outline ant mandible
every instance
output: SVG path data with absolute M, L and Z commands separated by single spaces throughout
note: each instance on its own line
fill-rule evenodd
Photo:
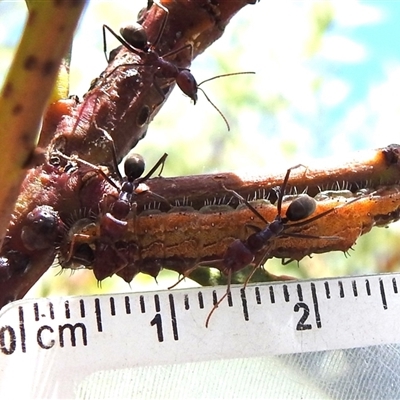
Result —
M 222 265 L 221 271 L 227 276 L 228 280 L 227 288 L 226 292 L 213 307 L 206 320 L 206 328 L 208 326 L 211 316 L 221 303 L 230 293 L 230 289 L 232 274 L 240 270 L 249 265 L 253 264 L 253 269 L 245 283 L 245 287 L 257 268 L 265 263 L 269 255 L 269 248 L 273 239 L 280 237 L 295 237 L 299 238 L 336 240 L 341 238 L 336 236 L 316 236 L 305 234 L 292 232 L 288 232 L 288 229 L 301 227 L 309 224 L 331 213 L 338 208 L 343 206 L 334 207 L 308 219 L 315 212 L 316 206 L 316 200 L 304 193 L 290 203 L 286 211 L 285 216 L 282 216 L 282 204 L 283 198 L 290 174 L 292 170 L 303 166 L 301 163 L 287 170 L 285 177 L 278 193 L 277 210 L 277 214 L 275 218 L 272 222 L 268 222 L 250 203 L 234 190 L 224 188 L 245 204 L 256 216 L 266 224 L 266 228 L 262 229 L 253 225 L 248 225 L 254 232 L 245 240 L 236 239 L 227 248 L 221 260 L 216 260 L 202 263 L 198 265 L 209 265 L 218 264 Z M 254 265 L 253 263 L 256 258 L 263 251 L 262 257 Z M 349 201 L 352 202 L 358 200 L 358 198 Z
M 116 67 L 107 76 L 113 74 L 116 69 L 124 67 L 141 66 L 151 65 L 156 67 L 155 78 L 174 79 L 180 89 L 196 104 L 198 97 L 198 90 L 202 91 L 207 100 L 222 117 L 227 127 L 230 132 L 230 126 L 224 115 L 212 101 L 200 86 L 204 83 L 218 78 L 236 75 L 247 74 L 253 74 L 256 72 L 239 72 L 220 75 L 207 79 L 198 84 L 189 68 L 179 67 L 165 58 L 170 57 L 187 49 L 190 51 L 190 59 L 192 59 L 192 52 L 193 48 L 191 44 L 187 44 L 180 48 L 172 51 L 161 56 L 154 50 L 157 46 L 163 34 L 166 25 L 169 12 L 167 8 L 156 2 L 152 3 L 164 12 L 164 15 L 159 32 L 153 44 L 148 41 L 147 34 L 144 28 L 138 23 L 120 29 L 120 36 L 107 25 L 103 24 L 103 45 L 105 57 L 108 63 L 106 40 L 106 29 L 128 50 L 147 59 L 145 64 L 123 64 Z M 162 103 L 165 99 L 165 95 L 154 78 L 153 85 L 162 98 Z

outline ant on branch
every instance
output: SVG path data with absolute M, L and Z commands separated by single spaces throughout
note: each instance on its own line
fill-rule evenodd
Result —
M 109 193 L 104 193 L 102 198 L 99 202 L 99 213 L 95 220 L 88 218 L 80 218 L 69 228 L 64 243 L 61 247 L 61 253 L 66 255 L 61 262 L 61 266 L 70 267 L 78 263 L 87 267 L 93 267 L 94 276 L 100 281 L 125 267 L 129 262 L 129 258 L 136 250 L 122 240 L 128 229 L 128 217 L 131 212 L 136 216 L 136 209 L 135 196 L 145 192 L 170 205 L 167 199 L 151 191 L 148 187 L 143 185 L 161 165 L 160 177 L 167 156 L 166 152 L 143 178 L 142 175 L 146 167 L 143 157 L 131 151 L 126 158 L 124 165 L 125 177 L 121 176 L 116 164 L 115 171 L 119 178 L 117 183 L 99 167 L 77 157 L 69 157 L 59 152 L 55 154 L 69 161 L 79 163 L 98 173 L 101 177 L 118 191 L 118 197 Z M 101 185 L 100 181 L 95 185 Z
M 152 3 L 164 12 L 164 15 L 159 32 L 153 44 L 148 41 L 146 30 L 138 23 L 124 27 L 120 29 L 120 36 L 107 25 L 103 24 L 103 44 L 104 52 L 107 62 L 114 58 L 115 53 L 111 52 L 109 58 L 107 57 L 106 30 L 110 32 L 126 49 L 137 55 L 145 57 L 146 61 L 144 64 L 124 64 L 116 66 L 107 76 L 107 77 L 113 74 L 116 69 L 123 68 L 145 66 L 156 66 L 157 70 L 154 76 L 153 85 L 162 98 L 161 104 L 165 99 L 165 95 L 163 91 L 156 80 L 156 78 L 174 80 L 180 89 L 196 104 L 198 97 L 198 90 L 201 90 L 208 101 L 220 115 L 226 124 L 228 131 L 230 131 L 230 126 L 226 118 L 216 105 L 212 101 L 200 86 L 205 83 L 218 78 L 246 74 L 255 74 L 255 72 L 238 72 L 225 74 L 212 77 L 203 81 L 198 84 L 191 71 L 187 68 L 179 67 L 170 61 L 165 59 L 186 50 L 190 51 L 190 61 L 192 57 L 193 48 L 191 44 L 187 44 L 180 48 L 172 51 L 161 56 L 155 49 L 159 43 L 166 26 L 169 12 L 167 8 L 156 2 Z
M 234 190 L 228 189 L 223 185 L 224 189 L 231 193 L 248 207 L 252 212 L 255 215 L 266 224 L 264 229 L 249 224 L 248 227 L 254 231 L 246 240 L 236 239 L 229 245 L 224 254 L 222 259 L 202 262 L 198 265 L 210 266 L 217 265 L 222 266 L 221 272 L 227 275 L 228 281 L 226 293 L 215 303 L 206 320 L 206 328 L 208 326 L 211 316 L 221 303 L 230 293 L 232 274 L 244 268 L 249 265 L 253 265 L 253 269 L 245 283 L 245 287 L 258 267 L 266 262 L 269 256 L 269 250 L 274 239 L 281 237 L 291 237 L 309 239 L 320 239 L 337 240 L 341 237 L 333 236 L 316 236 L 288 231 L 291 229 L 303 227 L 331 213 L 339 207 L 334 207 L 317 215 L 312 216 L 316 209 L 316 200 L 304 193 L 290 203 L 286 211 L 285 216 L 282 216 L 282 204 L 284 195 L 288 182 L 291 171 L 304 165 L 300 164 L 288 169 L 282 184 L 278 191 L 277 210 L 277 214 L 275 218 L 272 222 L 267 221 L 250 203 Z M 357 201 L 360 198 L 355 198 L 349 202 Z

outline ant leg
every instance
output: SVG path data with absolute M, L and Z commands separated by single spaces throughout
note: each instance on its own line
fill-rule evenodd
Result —
M 168 290 L 170 290 L 174 288 L 180 283 L 184 281 L 188 276 L 186 273 L 180 278 L 179 278 L 177 282 L 172 285 L 173 286 L 168 287 Z M 196 267 L 195 267 L 188 270 L 188 274 L 193 271 Z
M 153 83 L 153 87 L 157 92 L 159 95 L 161 99 L 161 101 L 154 106 L 153 109 L 153 110 L 160 106 L 165 100 L 166 99 L 166 95 L 156 80 L 158 78 L 154 77 Z M 171 83 L 168 83 L 164 86 L 171 85 L 172 85 L 173 80 L 171 80 Z
M 179 53 L 186 49 L 189 49 L 190 51 L 190 60 L 194 59 L 193 58 L 193 47 L 191 43 L 185 45 L 162 56 L 162 58 L 170 57 Z M 186 68 L 182 68 L 182 70 L 186 70 L 188 71 L 190 70 Z
M 136 190 L 140 184 L 141 184 L 148 180 L 161 165 L 161 169 L 158 175 L 158 177 L 160 177 L 164 167 L 166 159 L 168 155 L 169 154 L 165 153 L 145 176 L 141 178 L 138 178 L 134 181 L 136 186 L 135 192 L 138 193 L 146 192 L 156 198 L 160 201 L 167 204 L 170 208 L 172 208 L 172 204 L 164 197 L 153 192 L 149 189 L 148 188 L 139 192 Z
M 208 328 L 209 322 L 211 317 L 214 312 L 219 306 L 222 302 L 231 292 L 231 284 L 232 274 L 232 270 L 229 270 L 227 278 L 228 279 L 227 288 L 225 293 L 217 302 L 213 307 L 207 317 L 205 324 L 206 328 Z
M 217 268 L 223 264 L 223 259 L 215 259 L 213 260 L 204 261 L 198 262 L 197 259 L 194 263 L 194 266 L 188 269 L 184 274 L 175 284 L 168 288 L 168 289 L 172 289 L 176 286 L 186 278 L 190 276 L 190 274 L 194 271 L 199 267 L 204 267 L 202 266 Z
M 107 175 L 101 168 L 95 165 L 76 156 L 67 156 L 60 152 L 60 151 L 56 150 L 54 153 L 58 156 L 68 161 L 79 163 L 92 169 L 102 176 L 110 185 L 119 190 L 119 188 L 117 184 L 109 177 Z
M 104 80 L 108 78 L 112 75 L 113 75 L 116 70 L 123 68 L 134 68 L 138 67 L 151 66 L 151 64 L 142 64 L 130 63 L 128 64 L 123 64 L 116 66 L 113 70 L 103 77 L 101 78 Z M 165 95 L 163 91 L 156 81 L 156 77 L 155 79 L 154 77 L 153 86 L 159 95 L 160 95 L 161 101 L 153 107 L 153 110 L 163 103 L 165 99 Z
M 152 168 L 144 177 L 140 178 L 137 179 L 137 183 L 139 184 L 144 182 L 148 180 L 161 165 L 161 169 L 158 175 L 160 177 L 164 167 L 166 158 L 169 156 L 167 155 L 169 154 L 165 153 L 164 154 L 157 162 Z
M 157 36 L 153 44 L 152 45 L 154 49 L 158 44 L 160 41 L 165 29 L 169 14 L 169 10 L 167 8 L 157 1 L 153 1 L 153 3 L 154 5 L 159 7 L 165 14 L 165 15 L 161 24 L 161 26 Z
M 286 173 L 284 180 L 279 190 L 279 193 L 277 207 L 278 214 L 280 217 L 281 213 L 281 209 L 283 197 L 286 189 L 290 174 L 293 169 L 296 169 L 300 167 L 303 167 L 307 169 L 308 167 L 302 164 L 298 164 L 293 167 L 289 168 Z
M 109 63 L 109 57 L 107 55 L 107 51 L 106 34 L 105 26 L 104 24 L 102 28 L 103 44 L 103 50 L 106 60 L 107 63 Z
M 222 185 L 223 189 L 233 194 L 236 198 L 242 202 L 257 216 L 264 222 L 268 225 L 270 224 L 251 204 L 237 192 L 231 189 L 226 188 L 224 184 L 222 182 Z
M 105 129 L 98 127 L 97 123 L 98 122 L 94 121 L 94 125 L 96 129 L 102 133 L 109 143 L 110 143 L 112 156 L 115 172 L 120 180 L 122 181 L 123 179 L 118 167 L 117 156 L 113 138 L 111 136 Z
M 284 233 L 279 236 L 284 237 L 291 237 L 309 239 L 316 239 L 335 240 L 339 240 L 343 237 L 337 236 L 320 236 L 304 234 L 296 233 Z
M 83 120 L 89 119 L 90 124 L 94 118 L 93 117 L 96 113 L 96 105 L 97 107 L 99 101 L 99 97 L 100 97 L 98 93 L 93 93 L 88 95 L 87 95 L 82 103 L 81 102 L 82 106 L 79 111 L 78 116 L 72 130 L 73 134 L 79 127 L 79 123 Z M 90 107 L 91 109 L 88 113 L 87 108 Z M 87 115 L 90 115 L 90 118 L 87 118 Z M 91 99 L 94 98 L 93 100 Z M 88 104 L 89 106 L 86 105 Z
M 78 238 L 83 241 L 81 242 L 89 241 L 93 236 L 93 235 L 81 233 L 75 233 L 72 237 L 71 242 L 69 246 L 68 256 L 65 260 L 66 263 L 69 263 L 71 260 L 73 256 L 73 251 L 78 240 Z M 96 232 L 97 236 L 99 234 L 96 228 Z
M 178 281 L 171 286 L 166 289 L 170 290 L 174 288 L 185 279 L 186 279 L 186 275 L 183 275 L 182 277 L 178 279 Z
M 193 265 L 195 265 L 194 266 L 185 271 L 181 278 L 179 278 L 177 282 L 172 285 L 173 286 L 168 287 L 168 290 L 172 289 L 177 286 L 177 285 L 183 281 L 188 277 L 189 277 L 190 273 L 197 269 L 197 268 L 200 264 L 196 260 Z
M 146 54 L 144 51 L 136 48 L 131 45 L 124 39 L 119 35 L 113 31 L 110 27 L 104 24 L 103 25 L 102 29 L 103 33 L 103 49 L 106 59 L 107 63 L 109 63 L 109 59 L 107 56 L 106 32 L 107 29 L 125 48 L 134 53 L 140 55 Z
M 246 279 L 245 284 L 244 282 L 243 288 L 246 288 L 250 280 L 256 271 L 259 267 L 260 266 L 258 263 L 254 265 L 252 270 L 251 272 Z
M 284 267 L 285 266 L 289 264 L 294 261 L 296 261 L 295 259 L 289 258 L 290 259 L 283 258 L 282 260 L 281 258 L 281 263 Z M 299 268 L 299 261 L 297 261 L 298 265 Z
M 278 276 L 271 273 L 266 269 L 264 269 L 269 279 L 269 281 L 281 281 L 294 280 L 298 278 L 294 277 L 286 275 L 280 275 Z M 246 279 L 246 284 L 247 284 L 252 275 L 258 267 L 260 267 L 264 266 L 268 258 L 268 252 L 266 252 L 262 257 L 258 263 L 257 261 L 257 267 L 256 269 L 255 267 L 247 281 Z M 292 259 L 288 262 L 293 261 Z
M 260 266 L 264 265 L 267 259 L 268 259 L 269 251 L 271 249 L 272 245 L 269 245 L 265 251 L 264 249 L 264 253 L 260 261 L 253 263 L 253 268 L 251 272 L 246 279 L 245 283 L 244 284 L 244 288 L 246 288 L 250 280 L 256 271 Z

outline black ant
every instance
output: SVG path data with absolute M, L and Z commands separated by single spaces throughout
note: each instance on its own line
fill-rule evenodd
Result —
M 206 98 L 223 119 L 229 132 L 230 130 L 230 125 L 225 117 L 200 86 L 204 83 L 218 78 L 236 75 L 247 74 L 253 74 L 256 72 L 239 72 L 220 75 L 207 79 L 198 84 L 190 70 L 191 69 L 176 66 L 173 62 L 165 60 L 170 57 L 187 49 L 190 51 L 190 59 L 192 59 L 192 45 L 188 44 L 178 49 L 172 51 L 161 56 L 154 50 L 157 46 L 165 29 L 169 12 L 167 8 L 156 2 L 153 3 L 165 13 L 158 35 L 153 44 L 148 41 L 147 34 L 144 28 L 138 23 L 120 29 L 120 36 L 116 33 L 107 25 L 103 24 L 103 40 L 104 52 L 107 62 L 111 60 L 107 57 L 106 38 L 106 29 L 128 50 L 138 55 L 146 57 L 147 62 L 144 64 L 123 64 L 118 66 L 106 76 L 113 74 L 116 69 L 124 67 L 141 66 L 151 65 L 156 67 L 155 78 L 174 79 L 181 91 L 185 94 L 196 104 L 198 97 L 198 90 L 201 90 Z M 166 96 L 154 78 L 153 84 L 155 88 L 162 98 L 161 104 L 165 99 Z M 109 58 L 113 59 L 113 53 L 111 53 Z
M 246 286 L 252 275 L 259 266 L 264 264 L 269 255 L 269 248 L 271 245 L 271 241 L 279 237 L 292 237 L 314 239 L 327 239 L 336 240 L 341 238 L 336 236 L 316 236 L 305 234 L 288 232 L 289 229 L 297 227 L 298 228 L 309 224 L 333 212 L 338 207 L 334 207 L 319 214 L 313 217 L 309 218 L 315 211 L 316 207 L 316 200 L 305 194 L 301 195 L 292 202 L 287 209 L 284 218 L 282 215 L 282 201 L 291 171 L 303 165 L 300 164 L 287 170 L 284 180 L 279 190 L 277 205 L 277 214 L 275 218 L 272 222 L 268 222 L 250 203 L 234 190 L 224 188 L 245 204 L 256 216 L 266 224 L 266 228 L 262 229 L 253 225 L 248 225 L 254 232 L 245 240 L 236 239 L 228 246 L 221 260 L 215 260 L 201 263 L 197 265 L 222 265 L 221 271 L 227 276 L 228 280 L 227 288 L 226 292 L 213 307 L 206 320 L 206 328 L 208 326 L 211 316 L 221 303 L 230 293 L 230 289 L 232 274 L 240 270 L 249 265 L 253 264 L 253 270 L 247 279 L 245 285 Z M 254 264 L 253 263 L 262 250 L 263 256 Z M 351 201 L 359 200 L 357 198 Z
M 137 191 L 142 183 L 148 180 L 161 165 L 159 177 L 162 173 L 165 161 L 168 155 L 166 152 L 143 178 L 142 175 L 145 169 L 145 162 L 143 157 L 131 150 L 126 157 L 124 163 L 124 169 L 125 177 L 122 176 L 119 170 L 115 148 L 111 136 L 103 129 L 96 127 L 104 136 L 111 146 L 112 159 L 114 168 L 114 172 L 118 177 L 119 185 L 105 173 L 103 169 L 93 164 L 78 157 L 74 156 L 69 157 L 59 151 L 55 151 L 54 155 L 58 156 L 68 161 L 73 161 L 82 164 L 101 175 L 109 184 L 118 190 L 118 198 L 114 203 L 112 207 L 113 214 L 115 218 L 122 219 L 126 218 L 132 206 L 134 194 L 146 191 L 163 202 L 169 203 L 165 198 L 152 192 L 147 188 L 140 191 Z
M 127 156 L 124 163 L 124 168 L 125 176 L 123 179 L 117 167 L 117 172 L 122 183 L 120 188 L 106 175 L 106 180 L 119 190 L 118 200 L 113 203 L 112 209 L 112 213 L 115 218 L 120 219 L 126 218 L 131 209 L 134 195 L 142 192 L 146 192 L 159 199 L 160 201 L 165 202 L 169 205 L 169 202 L 163 197 L 151 191 L 147 188 L 140 191 L 139 190 L 140 185 L 147 181 L 161 165 L 159 176 L 162 174 L 163 167 L 168 154 L 164 152 L 164 154 L 143 178 L 142 175 L 145 169 L 145 161 L 141 155 L 131 151 Z
M 141 184 L 148 180 L 161 165 L 161 175 L 167 154 L 165 153 L 147 174 L 142 178 L 145 166 L 143 157 L 131 151 L 126 158 L 124 165 L 125 177 L 122 177 L 116 164 L 116 173 L 119 177 L 119 185 L 115 182 L 99 167 L 79 158 L 69 157 L 56 151 L 57 155 L 69 161 L 77 162 L 95 171 L 104 178 L 107 182 L 118 190 L 118 198 L 110 194 L 105 194 L 99 203 L 99 214 L 96 220 L 88 218 L 79 219 L 69 228 L 64 249 L 67 255 L 61 264 L 66 267 L 77 262 L 88 267 L 92 266 L 96 278 L 100 281 L 125 267 L 130 262 L 124 254 L 130 254 L 131 250 L 127 251 L 127 244 L 121 241 L 128 228 L 128 223 L 126 219 L 131 211 L 135 211 L 136 204 L 133 197 L 143 192 L 150 193 L 161 201 L 169 203 L 165 198 L 152 192 L 147 188 L 140 188 Z M 94 249 L 90 246 L 94 244 Z

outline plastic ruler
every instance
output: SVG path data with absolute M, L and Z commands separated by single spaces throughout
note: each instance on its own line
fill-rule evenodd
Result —
M 400 343 L 400 274 L 375 275 L 250 285 L 245 289 L 241 286 L 233 286 L 231 296 L 219 306 L 211 318 L 209 327 L 205 328 L 205 321 L 213 305 L 225 292 L 226 287 L 185 289 L 167 291 L 75 297 L 47 298 L 17 301 L 4 307 L 0 313 L 0 398 L 14 397 L 76 397 L 78 389 L 84 380 L 98 372 L 131 368 L 174 365 L 219 360 L 242 359 L 266 356 L 353 348 Z M 23 377 L 19 385 L 17 377 Z

